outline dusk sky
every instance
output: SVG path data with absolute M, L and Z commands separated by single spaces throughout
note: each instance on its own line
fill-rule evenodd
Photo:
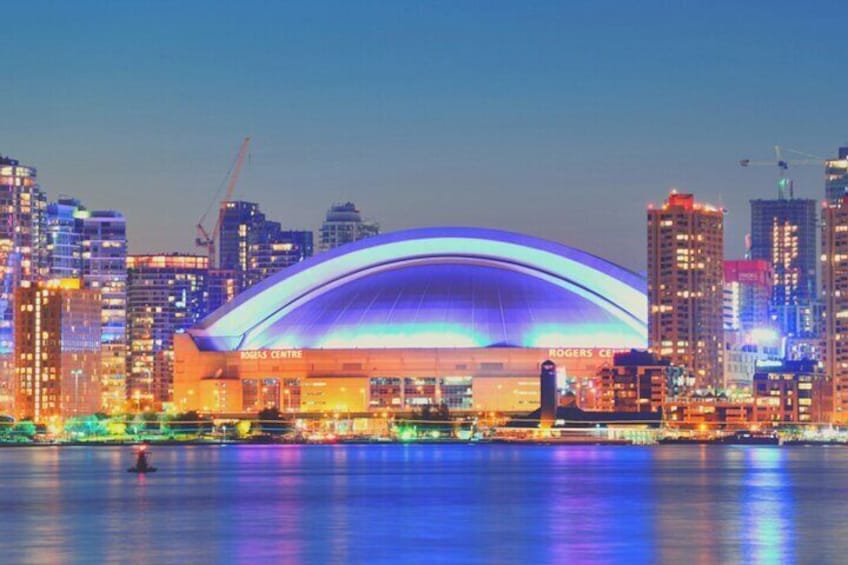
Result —
M 343 2 L 20 2 L 3 6 L 0 152 L 37 167 L 41 184 L 52 200 L 62 193 L 79 197 L 90 207 L 120 209 L 128 216 L 131 252 L 193 250 L 194 225 L 216 195 L 245 135 L 253 136 L 250 162 L 246 164 L 235 198 L 259 202 L 268 216 L 296 229 L 317 229 L 331 202 L 350 199 L 387 231 L 419 226 L 462 225 L 496 227 L 545 237 L 584 249 L 636 270 L 645 269 L 645 204 L 662 200 L 672 186 L 727 208 L 727 257 L 741 256 L 749 221 L 748 199 L 775 196 L 776 167 L 740 168 L 739 158 L 772 159 L 775 144 L 828 158 L 848 141 L 848 83 L 843 2 Z M 823 198 L 823 168 L 809 165 L 792 171 L 799 197 Z

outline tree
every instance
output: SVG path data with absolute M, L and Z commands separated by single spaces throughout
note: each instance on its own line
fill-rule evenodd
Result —
M 13 428 L 15 423 L 13 418 L 9 416 L 0 416 L 0 438 L 8 438 L 12 433 Z
M 450 436 L 453 431 L 453 424 L 451 418 L 449 407 L 444 402 L 437 406 L 433 405 L 428 405 L 422 406 L 420 410 L 415 413 L 413 417 L 417 428 L 420 433 L 431 434 L 435 433 L 440 436 Z
M 101 420 L 96 416 L 91 416 L 70 418 L 65 423 L 64 430 L 73 435 L 77 435 L 87 437 L 94 437 L 106 435 L 106 429 L 105 422 Z
M 16 423 L 12 431 L 18 439 L 27 439 L 31 440 L 36 435 L 37 429 L 34 423 L 29 420 L 23 420 Z
M 206 432 L 211 432 L 213 428 L 213 424 L 209 419 L 202 416 L 196 411 L 192 410 L 187 412 L 181 413 L 176 415 L 170 425 L 173 432 L 179 434 L 194 434 Z
M 276 435 L 282 435 L 292 430 L 291 422 L 275 407 L 260 410 L 257 415 L 257 421 L 258 427 L 261 432 Z

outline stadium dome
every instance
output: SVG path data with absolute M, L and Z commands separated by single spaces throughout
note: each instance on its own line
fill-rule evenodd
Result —
M 426 228 L 379 235 L 326 252 L 282 271 L 255 285 L 188 331 L 201 349 L 218 351 L 272 349 L 423 348 L 486 347 L 577 347 L 642 348 L 647 340 L 645 281 L 640 276 L 583 251 L 537 238 L 503 231 L 467 228 Z

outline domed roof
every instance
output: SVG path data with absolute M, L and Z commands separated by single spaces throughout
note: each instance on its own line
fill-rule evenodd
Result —
M 337 348 L 546 347 L 644 347 L 646 343 L 646 303 L 643 278 L 580 250 L 539 239 L 501 231 L 464 228 L 430 228 L 391 233 L 371 238 L 324 253 L 266 279 L 188 331 L 202 349 L 227 350 Z

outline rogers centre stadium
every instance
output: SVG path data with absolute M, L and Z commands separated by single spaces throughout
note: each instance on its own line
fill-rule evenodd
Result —
M 251 413 L 273 405 L 286 412 L 379 412 L 409 410 L 428 404 L 445 404 L 453 411 L 531 411 L 539 406 L 539 367 L 547 359 L 554 360 L 563 376 L 590 377 L 618 351 L 647 347 L 647 304 L 644 278 L 579 249 L 528 236 L 496 230 L 468 228 L 428 228 L 388 233 L 328 251 L 276 274 L 249 289 L 175 339 L 174 408 L 228 414 Z

